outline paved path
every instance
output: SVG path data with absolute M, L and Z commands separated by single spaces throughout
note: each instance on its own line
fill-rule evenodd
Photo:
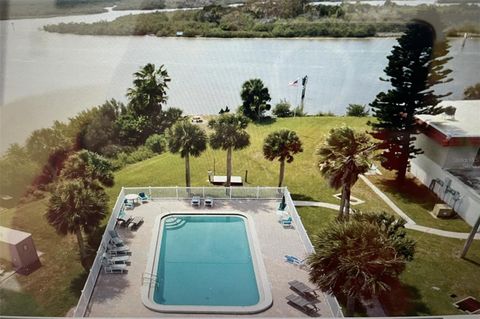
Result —
M 405 228 L 423 232 L 424 233 L 436 235 L 444 237 L 462 239 L 467 239 L 469 234 L 470 233 L 464 233 L 448 231 L 435 228 L 427 227 L 418 225 L 390 200 L 386 195 L 382 193 L 390 203 L 396 207 L 400 211 L 399 215 L 403 217 L 403 218 L 413 222 L 407 222 Z M 322 207 L 335 210 L 341 209 L 339 205 L 322 202 L 303 201 L 299 200 L 300 201 L 292 201 L 297 206 Z M 480 233 L 475 235 L 475 239 L 480 239 Z M 387 204 L 388 206 L 388 201 L 385 201 Z M 376 189 L 381 192 L 378 188 Z M 394 209 L 395 213 L 397 211 Z
M 407 223 L 408 224 L 414 225 L 416 224 L 414 220 L 413 220 L 396 205 L 379 189 L 363 175 L 359 175 L 359 176 L 378 196 L 396 213 L 404 219 Z

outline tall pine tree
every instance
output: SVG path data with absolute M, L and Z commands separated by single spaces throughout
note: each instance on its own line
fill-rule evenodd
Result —
M 436 94 L 432 87 L 452 80 L 447 77 L 452 71 L 443 67 L 452 58 L 446 57 L 450 46 L 439 28 L 435 28 L 427 22 L 416 20 L 408 24 L 405 33 L 397 40 L 399 44 L 394 46 L 390 56 L 388 56 L 388 64 L 384 71 L 388 77 L 380 80 L 391 82 L 392 88 L 385 92 L 379 93 L 370 105 L 377 120 L 369 125 L 373 128 L 371 135 L 376 138 L 382 140 L 380 147 L 384 149 L 382 166 L 389 170 L 397 170 L 397 182 L 403 183 L 410 159 L 422 151 L 414 146 L 415 134 L 418 134 L 415 123 L 415 115 L 422 114 L 440 114 L 443 110 L 437 105 L 442 99 L 452 93 Z

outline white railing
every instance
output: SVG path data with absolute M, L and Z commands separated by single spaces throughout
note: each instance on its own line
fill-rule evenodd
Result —
M 278 199 L 282 198 L 286 188 L 270 187 L 187 187 L 127 187 L 123 189 L 126 195 L 130 193 L 137 194 L 141 192 L 146 194 L 154 200 L 157 199 L 189 199 L 193 196 L 210 197 L 217 199 Z
M 314 248 L 308 235 L 304 227 L 300 217 L 296 209 L 292 198 L 287 188 L 284 193 L 287 206 L 286 210 L 288 211 L 293 220 L 299 234 L 306 248 L 308 254 L 314 253 Z M 330 294 L 326 294 L 326 300 L 332 312 L 333 317 L 340 318 L 344 317 L 341 307 L 336 297 Z
M 110 239 L 110 234 L 109 236 L 108 230 L 113 230 L 115 227 L 117 217 L 122 208 L 124 199 L 124 192 L 123 187 L 118 196 L 105 230 L 94 261 L 89 273 L 87 280 L 82 290 L 81 295 L 76 308 L 74 312 L 74 317 L 84 317 L 87 311 L 89 303 L 91 297 L 99 274 L 101 269 L 103 255 Z
M 89 303 L 99 274 L 101 269 L 103 255 L 110 239 L 108 231 L 114 229 L 118 215 L 122 209 L 125 195 L 132 193 L 136 194 L 143 192 L 149 196 L 152 200 L 165 199 L 172 199 L 181 200 L 188 199 L 194 196 L 211 197 L 217 199 L 273 199 L 280 200 L 284 194 L 289 214 L 290 213 L 308 253 L 313 253 L 314 249 L 312 244 L 302 223 L 287 187 L 192 187 L 188 188 L 184 187 L 127 187 L 121 189 L 110 217 L 88 277 L 81 294 L 81 296 L 74 312 L 74 317 L 84 317 L 87 312 Z M 335 317 L 344 317 L 341 308 L 335 296 L 327 295 L 327 301 Z

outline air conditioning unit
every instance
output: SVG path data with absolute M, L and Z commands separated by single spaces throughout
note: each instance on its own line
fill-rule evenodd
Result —
M 435 205 L 431 213 L 434 216 L 440 218 L 450 218 L 454 216 L 455 214 L 454 210 L 449 206 L 445 204 L 435 204 Z

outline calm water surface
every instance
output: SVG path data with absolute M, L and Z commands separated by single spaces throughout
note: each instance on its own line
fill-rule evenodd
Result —
M 13 142 L 22 142 L 32 130 L 50 125 L 53 120 L 65 120 L 80 111 L 100 104 L 107 99 L 114 98 L 124 101 L 126 89 L 131 86 L 133 73 L 146 63 L 164 64 L 172 78 L 170 86 L 168 105 L 181 108 L 188 114 L 214 114 L 227 105 L 234 110 L 240 103 L 239 93 L 241 85 L 245 80 L 255 77 L 261 77 L 270 90 L 274 103 L 285 98 L 293 104 L 299 103 L 300 88 L 288 87 L 289 82 L 305 75 L 309 77 L 304 110 L 311 114 L 327 110 L 341 115 L 349 103 L 369 104 L 378 92 L 388 88 L 387 84 L 379 80 L 387 61 L 386 57 L 396 42 L 393 38 L 357 39 L 199 39 L 143 37 L 83 36 L 48 33 L 41 30 L 42 25 L 61 22 L 89 22 L 101 20 L 110 20 L 130 12 L 113 12 L 95 15 L 22 20 L 1 21 L 1 73 L 0 101 L 1 107 L 0 152 Z M 451 55 L 455 58 L 448 64 L 453 71 L 454 81 L 439 89 L 453 92 L 452 99 L 460 99 L 464 88 L 477 82 L 480 68 L 480 40 L 471 39 L 462 50 L 460 40 L 452 40 Z

